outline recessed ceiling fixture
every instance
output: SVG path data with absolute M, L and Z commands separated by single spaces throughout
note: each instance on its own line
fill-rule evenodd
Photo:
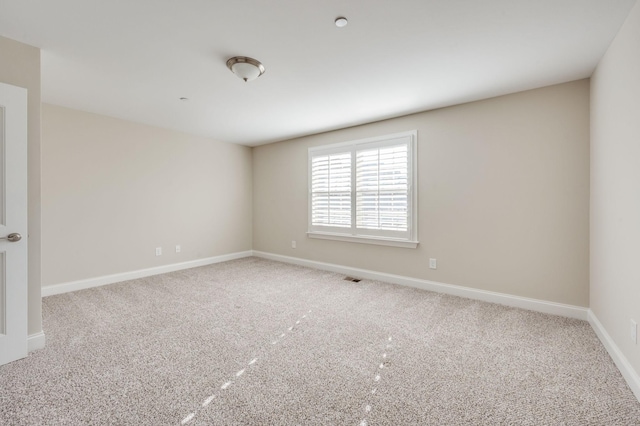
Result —
M 344 17 L 339 17 L 335 19 L 335 25 L 340 28 L 344 27 L 348 24 L 348 20 Z
M 246 82 L 256 79 L 265 72 L 265 67 L 258 60 L 247 57 L 240 56 L 230 58 L 226 63 L 228 68 L 235 74 Z

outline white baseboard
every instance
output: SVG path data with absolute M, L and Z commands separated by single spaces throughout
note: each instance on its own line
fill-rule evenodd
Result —
M 45 335 L 42 331 L 37 333 L 29 335 L 27 341 L 27 347 L 29 352 L 45 348 Z
M 252 251 L 245 251 L 190 261 L 127 272 L 92 278 L 54 285 L 43 286 L 41 290 L 42 297 L 50 296 L 74 291 L 96 287 L 120 282 L 135 279 L 171 272 L 228 261 L 252 256 Z
M 384 273 L 303 259 L 253 250 L 253 255 L 257 257 L 329 271 L 365 279 L 377 280 L 451 295 L 530 310 L 545 313 L 584 320 L 588 319 L 587 308 L 535 299 L 488 291 L 414 278 Z
M 634 369 L 598 319 L 590 308 L 588 311 L 588 320 L 600 340 L 606 349 L 639 402 L 640 402 L 640 376 Z

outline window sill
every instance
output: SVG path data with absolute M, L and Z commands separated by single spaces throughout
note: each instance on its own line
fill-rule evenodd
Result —
M 332 240 L 368 244 L 381 245 L 416 249 L 419 243 L 418 241 L 399 240 L 390 238 L 374 237 L 356 236 L 336 233 L 314 232 L 307 232 L 307 236 L 310 238 Z

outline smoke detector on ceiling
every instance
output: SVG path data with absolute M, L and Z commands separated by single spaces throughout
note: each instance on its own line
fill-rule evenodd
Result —
M 348 23 L 348 20 L 344 17 L 339 17 L 335 19 L 335 25 L 339 28 L 345 27 Z

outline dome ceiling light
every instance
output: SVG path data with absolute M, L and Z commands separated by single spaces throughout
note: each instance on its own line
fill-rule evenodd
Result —
M 265 72 L 265 66 L 257 60 L 249 57 L 239 56 L 230 58 L 226 63 L 227 67 L 235 74 L 246 82 L 256 79 Z

